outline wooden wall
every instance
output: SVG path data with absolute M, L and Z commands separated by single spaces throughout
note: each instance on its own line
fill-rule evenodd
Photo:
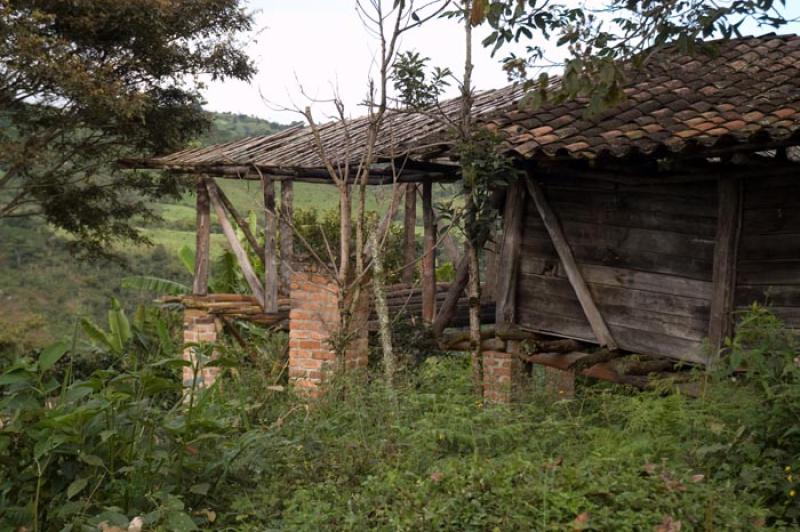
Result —
M 593 296 L 619 346 L 630 351 L 703 362 L 706 355 L 703 344 L 708 332 L 714 247 L 717 222 L 717 188 L 715 182 L 636 186 L 565 177 L 539 178 L 551 206 L 560 220 L 567 239 Z M 592 332 L 532 201 L 528 198 L 525 208 L 519 278 L 517 284 L 517 323 L 522 329 L 590 341 L 595 341 Z
M 800 329 L 800 175 L 796 178 L 780 177 L 752 178 L 744 183 L 744 194 L 741 232 L 737 265 L 737 287 L 734 304 L 740 309 L 748 306 L 755 301 L 766 305 L 791 328 Z

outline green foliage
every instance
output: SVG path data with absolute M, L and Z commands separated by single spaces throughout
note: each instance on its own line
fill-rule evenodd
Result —
M 201 109 L 200 76 L 249 80 L 255 69 L 240 47 L 236 33 L 250 30 L 253 21 L 237 0 L 107 2 L 102 0 L 63 3 L 43 0 L 0 0 L 0 118 L 6 126 L 0 130 L 0 216 L 38 216 L 75 237 L 71 246 L 96 256 L 106 253 L 113 242 L 145 240 L 132 221 L 152 214 L 150 200 L 169 196 L 178 197 L 185 183 L 180 178 L 166 174 L 122 172 L 115 163 L 119 158 L 148 156 L 181 148 L 209 127 L 208 115 Z
M 413 109 L 426 107 L 435 104 L 440 96 L 449 85 L 448 78 L 452 77 L 451 71 L 447 68 L 435 67 L 429 74 L 425 71 L 430 58 L 421 56 L 418 52 L 409 51 L 399 54 L 392 68 L 391 78 L 394 83 L 394 88 L 398 93 L 399 100 L 405 105 Z
M 798 418 L 800 364 L 795 337 L 764 309 L 756 307 L 742 317 L 741 329 L 728 347 L 736 355 L 709 377 L 702 398 L 636 392 L 605 384 L 579 386 L 575 399 L 551 402 L 533 388 L 524 402 L 508 406 L 485 405 L 473 395 L 468 360 L 462 357 L 426 357 L 389 391 L 380 380 L 338 377 L 329 383 L 322 398 L 310 402 L 285 393 L 287 335 L 238 324 L 246 349 L 220 341 L 216 347 L 223 376 L 212 389 L 182 392 L 177 320 L 160 312 L 141 309 L 130 321 L 131 335 L 120 353 L 101 342 L 86 352 L 75 339 L 17 359 L 0 373 L 0 527 L 49 530 L 95 528 L 102 522 L 122 527 L 141 516 L 147 529 L 324 530 L 649 530 L 666 526 L 706 530 L 793 529 L 800 525 Z M 208 357 L 212 346 L 200 344 L 197 348 Z

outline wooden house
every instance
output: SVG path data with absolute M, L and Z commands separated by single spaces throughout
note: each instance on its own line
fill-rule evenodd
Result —
M 689 56 L 668 49 L 656 56 L 642 72 L 632 72 L 624 103 L 597 116 L 585 117 L 581 101 L 547 107 L 531 112 L 515 111 L 487 122 L 504 136 L 527 176 L 506 204 L 502 280 L 498 300 L 498 324 L 582 340 L 634 352 L 664 356 L 699 363 L 708 363 L 733 327 L 736 311 L 756 301 L 770 306 L 790 327 L 800 327 L 800 169 L 792 146 L 800 145 L 800 38 L 768 36 L 713 43 L 708 51 Z
M 529 110 L 519 107 L 525 91 L 517 86 L 479 93 L 475 99 L 476 122 L 500 134 L 521 173 L 512 187 L 498 194 L 503 230 L 496 240 L 496 332 L 501 343 L 510 338 L 563 338 L 620 351 L 702 364 L 713 362 L 725 337 L 732 334 L 737 311 L 755 302 L 767 304 L 791 327 L 800 328 L 800 166 L 796 147 L 800 145 L 800 36 L 765 36 L 705 44 L 689 56 L 669 47 L 653 57 L 644 70 L 630 70 L 623 104 L 589 117 L 581 100 Z M 296 128 L 278 134 L 184 152 L 130 165 L 221 177 L 282 181 L 330 182 L 310 129 Z M 428 115 L 390 114 L 380 157 L 371 174 L 369 184 L 407 183 L 406 232 L 413 232 L 417 184 L 422 184 L 425 213 L 425 256 L 434 257 L 434 215 L 429 189 L 435 181 L 453 181 L 459 178 L 446 127 Z M 437 291 L 432 258 L 424 262 L 421 312 L 440 334 L 464 290 L 466 262 L 459 264 L 456 282 Z M 319 137 L 330 154 L 348 138 L 344 159 L 357 161 L 366 119 L 324 126 Z M 458 99 L 441 105 L 445 112 L 458 113 Z M 402 160 L 402 173 L 390 171 L 385 165 Z M 511 351 L 507 343 L 493 349 Z

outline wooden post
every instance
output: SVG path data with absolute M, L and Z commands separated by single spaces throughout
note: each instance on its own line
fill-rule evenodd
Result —
M 196 240 L 195 263 L 192 291 L 194 295 L 206 296 L 208 292 L 208 285 L 210 258 L 210 210 L 209 195 L 204 182 L 202 178 L 197 180 L 196 193 Z
M 435 314 L 436 280 L 435 273 L 435 247 L 436 235 L 435 218 L 432 201 L 432 181 L 428 179 L 423 182 L 423 192 L 422 196 L 423 202 L 424 246 L 422 265 L 423 274 L 422 285 L 422 318 L 424 323 L 432 325 Z
M 521 177 L 509 187 L 506 196 L 503 221 L 504 232 L 498 255 L 496 290 L 496 327 L 498 331 L 507 332 L 516 322 L 516 293 L 520 256 L 520 249 L 522 241 L 523 219 L 526 196 L 525 191 L 525 185 Z
M 404 208 L 404 269 L 402 273 L 402 280 L 406 283 L 413 283 L 416 260 L 416 202 L 417 188 L 416 184 L 410 183 L 406 185 Z
M 261 285 L 258 277 L 245 251 L 237 237 L 234 229 L 227 217 L 226 212 L 217 193 L 217 188 L 210 178 L 206 178 L 207 181 L 206 186 L 210 199 L 224 234 L 242 270 L 244 276 L 254 295 L 260 303 L 264 301 L 264 291 Z
M 280 237 L 281 262 L 280 264 L 281 292 L 284 294 L 289 294 L 290 288 L 290 281 L 293 258 L 293 250 L 294 238 L 292 226 L 293 220 L 293 180 L 285 178 L 281 183 Z
M 567 275 L 568 279 L 574 290 L 590 325 L 600 345 L 610 350 L 616 350 L 618 347 L 603 317 L 595 303 L 575 260 L 571 249 L 566 239 L 562 228 L 556 215 L 550 206 L 539 183 L 529 177 L 525 182 L 531 195 Z
M 278 266 L 276 244 L 276 238 L 278 229 L 276 219 L 275 184 L 271 176 L 263 173 L 261 177 L 263 191 L 265 218 L 265 230 L 264 263 L 265 272 L 263 308 L 266 313 L 278 313 Z
M 736 264 L 741 222 L 742 201 L 741 196 L 741 182 L 730 178 L 719 178 L 718 183 L 718 218 L 713 268 L 711 305 L 709 325 L 709 340 L 712 350 L 711 364 L 717 361 L 725 339 L 733 333 L 732 313 L 734 301 L 736 278 Z

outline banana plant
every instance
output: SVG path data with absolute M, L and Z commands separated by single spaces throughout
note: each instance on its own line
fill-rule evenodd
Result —
M 111 303 L 111 308 L 108 312 L 108 322 L 109 330 L 105 331 L 91 321 L 86 318 L 81 319 L 81 326 L 86 335 L 99 347 L 106 349 L 115 354 L 123 354 L 127 345 L 133 337 L 131 326 L 124 310 L 116 298 L 112 298 Z

